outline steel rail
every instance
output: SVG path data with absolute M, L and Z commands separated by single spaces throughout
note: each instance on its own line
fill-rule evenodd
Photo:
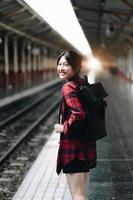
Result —
M 16 149 L 32 132 L 36 127 L 37 129 L 37 125 L 38 127 L 40 123 L 48 117 L 55 108 L 59 105 L 60 99 L 59 97 L 54 103 L 54 104 L 49 107 L 46 111 L 46 112 L 41 115 L 40 118 L 30 125 L 30 127 L 28 127 L 24 132 L 23 130 L 22 135 L 16 143 L 0 158 L 0 166 L 5 162 Z
M 54 94 L 52 93 L 58 89 L 56 88 L 55 88 L 51 91 L 47 92 L 47 94 L 46 94 L 38 100 L 37 100 L 24 108 L 20 110 L 15 114 L 14 114 L 1 122 L 0 123 L 0 129 L 4 128 L 6 126 L 11 123 L 15 120 L 20 118 L 22 116 L 28 111 L 29 111 L 34 107 L 38 105 L 40 103 L 45 99 L 51 95 Z

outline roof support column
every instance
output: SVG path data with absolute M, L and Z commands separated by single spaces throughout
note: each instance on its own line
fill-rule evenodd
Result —
M 27 75 L 28 85 L 31 85 L 31 44 L 28 44 L 27 50 L 28 48 L 27 62 Z
M 38 60 L 37 64 L 38 62 L 38 77 L 40 83 L 42 80 L 42 68 L 41 55 L 41 49 L 39 48 Z
M 13 81 L 15 89 L 18 89 L 18 41 L 17 36 L 14 36 L 13 47 L 13 52 L 14 52 L 13 56 L 14 54 L 13 59 Z
M 4 62 L 5 60 L 4 65 L 4 86 L 5 94 L 7 95 L 8 94 L 9 80 L 9 60 L 8 45 L 8 35 L 6 32 L 4 35 Z
M 34 47 L 33 50 L 33 64 L 32 73 L 32 77 L 33 83 L 35 81 L 36 82 L 37 73 L 36 75 L 37 71 L 37 58 L 36 51 L 36 47 Z
M 47 61 L 46 50 L 43 50 L 42 57 L 42 61 L 43 75 L 43 80 L 45 80 L 46 81 L 48 77 L 47 74 Z
M 21 81 L 20 81 L 22 85 L 25 85 L 26 77 L 26 73 L 25 75 L 26 71 L 26 62 L 25 49 L 25 40 L 23 40 L 22 45 L 22 49 L 21 54 L 22 52 L 21 57 L 21 79 L 20 77 Z

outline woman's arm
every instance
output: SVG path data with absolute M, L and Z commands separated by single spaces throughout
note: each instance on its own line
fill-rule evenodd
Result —
M 82 105 L 80 100 L 78 96 L 78 90 L 76 85 L 70 82 L 69 82 L 65 84 L 62 89 L 62 93 L 66 102 L 66 104 L 71 112 L 71 113 L 69 117 L 63 124 L 63 130 L 64 134 L 67 134 L 75 129 L 79 129 L 78 128 L 83 120 L 85 119 L 87 114 Z

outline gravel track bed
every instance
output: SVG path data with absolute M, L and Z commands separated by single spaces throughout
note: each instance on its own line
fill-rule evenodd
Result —
M 45 143 L 48 139 L 50 136 L 53 129 L 55 123 L 57 123 L 58 115 L 58 108 L 37 128 L 36 128 L 32 134 L 32 137 L 29 138 L 25 141 L 20 146 L 16 151 L 4 165 L 0 169 L 0 200 L 11 200 L 19 187 L 25 176 L 31 167 Z
M 0 144 L 1 142 L 0 149 L 0 157 L 1 157 L 5 154 L 8 149 L 12 147 L 14 143 L 16 143 L 22 135 L 24 130 L 25 130 L 41 116 L 53 102 L 53 98 L 55 98 L 56 99 L 59 95 L 58 91 L 57 93 L 55 93 L 50 97 L 46 99 L 35 107 L 33 108 L 19 119 L 17 120 L 0 131 Z

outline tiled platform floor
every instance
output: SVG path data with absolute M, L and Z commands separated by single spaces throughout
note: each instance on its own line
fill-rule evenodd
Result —
M 102 78 L 102 81 L 106 89 L 109 94 L 108 100 L 107 115 L 107 126 L 108 136 L 102 140 L 97 142 L 98 162 L 97 167 L 91 171 L 90 178 L 87 189 L 89 197 L 89 200 L 133 200 L 133 85 L 131 85 L 120 78 L 112 76 L 107 77 L 109 78 Z M 55 170 L 55 166 L 58 144 L 59 135 L 54 133 L 53 133 L 49 141 L 47 142 L 39 156 L 20 187 L 13 200 L 62 200 L 60 199 L 66 200 L 71 199 L 69 191 L 67 185 L 66 180 L 64 175 L 57 176 Z
M 50 138 L 45 145 L 37 159 L 30 170 L 21 186 L 16 194 L 13 199 L 14 200 L 45 200 L 55 199 L 59 200 L 62 199 L 66 199 L 65 197 L 69 193 L 66 182 L 66 179 L 64 175 L 58 176 L 55 171 L 55 165 L 57 153 L 59 137 L 59 135 L 53 132 Z

